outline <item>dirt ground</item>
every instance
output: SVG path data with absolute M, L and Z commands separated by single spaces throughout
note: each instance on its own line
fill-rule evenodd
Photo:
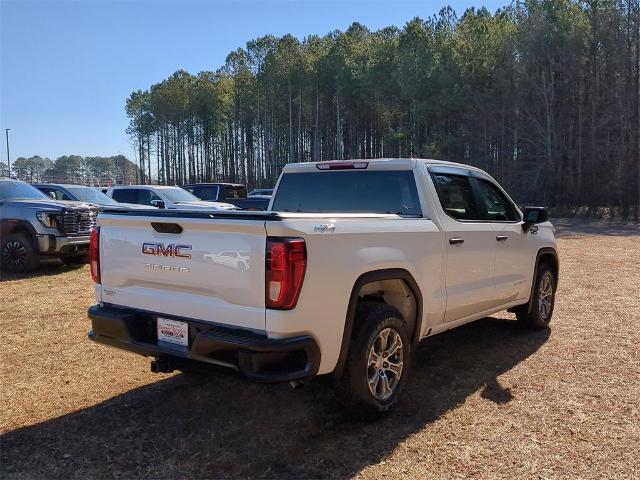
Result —
M 85 338 L 89 326 L 85 312 L 94 295 L 87 267 L 44 266 L 36 276 L 4 278 L 0 285 L 0 430 L 0 477 L 5 478 L 245 478 L 589 478 L 640 478 L 640 229 L 560 223 L 561 278 L 551 330 L 533 333 L 517 329 L 512 314 L 503 313 L 424 341 L 416 353 L 411 380 L 395 413 L 373 421 L 344 412 L 325 383 L 317 381 L 293 392 L 287 385 L 266 386 L 247 383 L 233 373 L 217 369 L 205 377 L 150 374 L 148 359 L 94 344 Z

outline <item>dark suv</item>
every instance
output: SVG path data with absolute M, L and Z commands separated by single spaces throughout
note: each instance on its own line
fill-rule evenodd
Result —
M 89 245 L 90 230 L 95 226 L 97 210 L 94 206 L 81 202 L 59 201 L 50 198 L 32 186 L 20 181 L 0 178 L 0 272 L 28 272 L 38 267 L 41 256 L 58 257 L 65 263 L 85 263 Z

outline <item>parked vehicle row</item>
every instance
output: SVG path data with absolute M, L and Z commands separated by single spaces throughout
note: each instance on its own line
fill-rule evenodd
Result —
M 297 381 L 317 375 L 332 374 L 344 398 L 368 411 L 389 412 L 399 399 L 411 370 L 411 354 L 419 340 L 506 309 L 515 312 L 519 323 L 531 329 L 547 328 L 553 313 L 559 266 L 554 231 L 543 207 L 526 207 L 521 211 L 492 177 L 476 167 L 432 160 L 392 159 L 289 164 L 284 167 L 267 212 L 224 211 L 199 213 L 162 210 L 105 211 L 91 237 L 91 275 L 96 284 L 96 303 L 87 311 L 93 325 L 88 337 L 96 342 L 153 357 L 152 370 L 165 372 L 190 368 L 191 361 L 218 364 L 238 370 L 252 380 L 264 382 Z
M 41 257 L 52 257 L 59 258 L 65 263 L 81 263 L 85 260 L 88 250 L 90 232 L 95 225 L 98 210 L 96 206 L 85 202 L 54 200 L 34 187 L 23 182 L 9 179 L 0 179 L 0 270 L 11 272 L 27 272 L 37 268 Z
M 198 183 L 196 184 L 186 184 L 184 188 L 199 198 L 203 200 L 218 202 L 227 202 L 232 204 L 239 208 L 246 210 L 267 210 L 271 196 L 264 194 L 255 194 L 247 196 L 245 185 L 240 184 L 224 183 Z
M 238 184 L 192 184 L 187 187 L 199 192 L 202 196 L 195 196 L 187 190 L 176 186 L 138 185 L 120 185 L 104 188 L 80 185 L 43 183 L 30 185 L 17 180 L 3 179 L 0 191 L 0 217 L 2 228 L 0 238 L 0 267 L 3 271 L 18 272 L 27 272 L 36 268 L 43 257 L 59 257 L 65 263 L 81 263 L 87 260 L 90 228 L 95 224 L 95 215 L 106 208 L 110 210 L 160 209 L 181 210 L 230 210 L 235 209 L 266 210 L 270 197 L 258 196 L 247 198 L 245 186 Z M 70 219 L 75 214 L 81 227 L 74 227 Z
M 33 186 L 52 199 L 64 201 L 80 201 L 96 205 L 101 208 L 107 207 L 112 208 L 142 208 L 134 203 L 125 203 L 119 202 L 101 192 L 97 188 L 82 185 L 60 184 L 48 184 L 33 184 Z
M 224 210 L 235 209 L 236 207 L 229 203 L 204 201 L 194 195 L 185 189 L 175 186 L 143 185 L 137 185 L 133 186 L 113 186 L 107 191 L 107 195 L 118 202 L 123 202 L 155 207 L 162 209 L 203 210 Z

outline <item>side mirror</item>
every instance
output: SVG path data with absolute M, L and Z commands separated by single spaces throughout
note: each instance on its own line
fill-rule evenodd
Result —
M 523 229 L 526 233 L 533 225 L 541 223 L 548 221 L 548 213 L 545 207 L 528 207 L 524 206 L 523 209 Z
M 157 208 L 163 209 L 165 208 L 165 204 L 163 200 L 151 200 L 151 205 Z

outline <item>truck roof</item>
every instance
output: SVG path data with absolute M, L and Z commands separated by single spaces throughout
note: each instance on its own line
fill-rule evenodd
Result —
M 114 185 L 108 188 L 117 189 L 134 189 L 143 188 L 164 189 L 177 188 L 181 188 L 181 187 L 174 185 Z
M 367 169 L 372 170 L 413 170 L 418 163 L 430 165 L 459 167 L 467 169 L 480 170 L 470 165 L 447 161 L 433 159 L 411 158 L 382 158 L 378 159 L 360 159 L 338 160 L 315 162 L 310 162 L 290 163 L 285 165 L 283 169 L 283 173 L 303 172 L 319 169 L 315 165 L 330 164 L 336 165 L 342 163 L 348 164 L 365 162 L 368 163 Z
M 188 183 L 183 185 L 186 186 L 224 186 L 243 187 L 244 189 L 244 185 L 239 183 L 221 182 L 197 182 L 193 183 Z

